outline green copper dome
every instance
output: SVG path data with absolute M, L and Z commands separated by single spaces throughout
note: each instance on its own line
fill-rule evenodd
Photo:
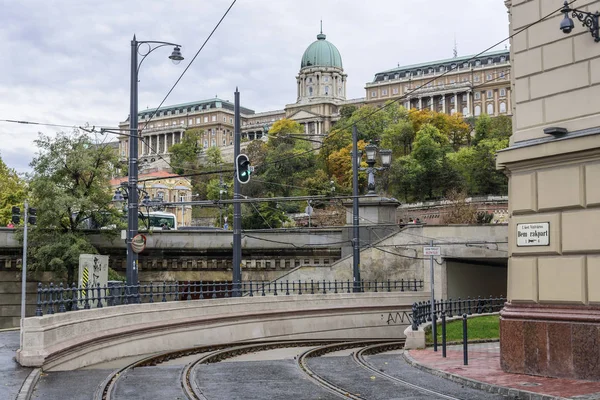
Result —
M 318 40 L 312 43 L 306 50 L 303 55 L 301 63 L 301 68 L 308 67 L 336 67 L 342 69 L 342 61 L 341 56 L 337 48 L 333 44 L 326 40 L 326 35 L 321 32 L 317 37 Z

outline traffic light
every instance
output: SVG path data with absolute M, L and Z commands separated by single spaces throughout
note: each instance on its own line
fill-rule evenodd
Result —
M 35 225 L 37 221 L 37 211 L 35 208 L 31 208 L 31 206 L 28 210 L 28 223 L 32 225 Z
M 12 223 L 16 225 L 20 223 L 21 216 L 20 209 L 19 207 L 15 206 L 13 206 L 12 209 L 12 220 L 11 218 Z
M 242 184 L 248 183 L 250 179 L 251 170 L 250 163 L 248 157 L 244 154 L 239 154 L 236 158 L 236 176 L 238 181 Z

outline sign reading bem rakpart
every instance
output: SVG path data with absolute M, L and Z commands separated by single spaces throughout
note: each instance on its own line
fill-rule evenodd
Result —
M 538 222 L 532 223 L 517 224 L 517 246 L 549 246 L 550 242 L 550 237 L 549 222 Z

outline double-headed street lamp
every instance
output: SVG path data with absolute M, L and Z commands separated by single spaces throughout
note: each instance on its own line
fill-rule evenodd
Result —
M 353 281 L 354 283 L 353 292 L 362 292 L 360 273 L 359 213 L 358 170 L 367 171 L 368 177 L 368 192 L 367 196 L 376 196 L 374 172 L 390 168 L 392 150 L 379 150 L 382 167 L 375 167 L 377 151 L 377 146 L 370 144 L 365 147 L 365 152 L 367 156 L 368 168 L 361 168 L 360 166 L 362 159 L 362 152 L 358 150 L 358 133 L 356 125 L 353 125 L 352 134 L 353 149 L 351 153 L 353 177 L 353 237 L 352 241 L 353 245 Z
M 128 211 L 128 219 L 126 240 L 127 248 L 126 281 L 127 285 L 136 285 L 138 282 L 138 267 L 137 263 L 138 259 L 137 253 L 133 252 L 131 245 L 133 237 L 137 235 L 138 231 L 138 143 L 141 134 L 138 130 L 138 73 L 142 63 L 149 54 L 160 47 L 169 46 L 175 46 L 169 58 L 176 64 L 184 59 L 180 50 L 180 45 L 174 43 L 158 41 L 138 41 L 134 34 L 131 44 L 131 69 L 129 129 L 130 134 L 129 139 L 128 198 L 127 197 Z M 142 57 L 138 64 L 138 54 Z M 143 45 L 147 45 L 142 50 L 139 48 Z

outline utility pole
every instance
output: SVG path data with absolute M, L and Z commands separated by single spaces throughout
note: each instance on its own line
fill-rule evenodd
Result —
M 357 138 L 358 136 L 356 124 L 353 124 L 352 133 L 353 148 L 352 153 L 353 186 L 353 266 L 353 292 L 361 292 L 360 265 L 359 231 L 359 210 L 358 187 L 358 153 Z
M 233 263 L 232 267 L 233 271 L 233 296 L 237 297 L 241 296 L 240 286 L 241 284 L 241 204 L 238 200 L 241 198 L 240 193 L 240 183 L 237 177 L 237 160 L 234 164 L 235 171 L 234 174 L 234 197 L 233 230 Z M 241 134 L 240 129 L 240 96 L 237 86 L 234 95 L 234 159 L 235 161 L 240 153 Z
M 28 203 L 29 202 L 25 201 L 24 206 L 24 227 L 23 246 L 22 269 L 21 307 L 21 347 L 22 345 L 22 339 L 23 326 L 24 320 L 26 316 L 26 285 L 27 277 L 26 279 L 27 267 L 27 249 L 28 227 Z

